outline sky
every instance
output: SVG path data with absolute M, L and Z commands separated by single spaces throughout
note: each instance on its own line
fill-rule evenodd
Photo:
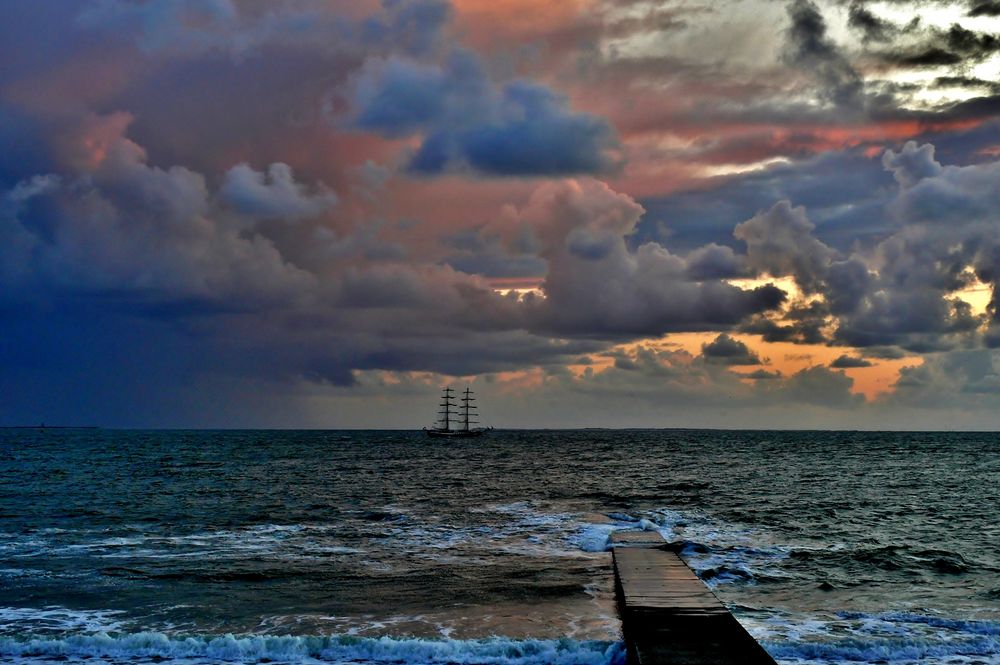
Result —
M 500 427 L 661 427 L 879 429 L 1000 429 L 1000 72 L 1000 2 L 884 0 L 563 0 L 33 0 L 0 6 L 0 425 L 48 424 L 153 427 L 415 428 L 432 425 L 443 385 L 475 390 L 485 423 Z

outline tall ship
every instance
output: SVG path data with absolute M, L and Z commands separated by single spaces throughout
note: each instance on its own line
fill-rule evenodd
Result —
M 443 391 L 439 414 L 440 418 L 434 427 L 422 430 L 430 437 L 467 438 L 482 436 L 493 429 L 492 427 L 473 427 L 478 424 L 475 401 L 472 391 L 467 387 L 459 400 L 460 404 L 456 403 L 454 391 L 450 387 L 446 387 Z

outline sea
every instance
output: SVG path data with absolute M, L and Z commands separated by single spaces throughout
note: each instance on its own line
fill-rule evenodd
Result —
M 989 433 L 907 433 L 654 430 L 497 431 L 478 439 L 444 441 L 405 431 L 157 431 L 0 429 L 0 663 L 365 663 L 415 665 L 624 665 L 625 655 L 615 601 L 608 538 L 615 531 L 658 531 L 779 663 L 1000 664 L 1000 435 Z

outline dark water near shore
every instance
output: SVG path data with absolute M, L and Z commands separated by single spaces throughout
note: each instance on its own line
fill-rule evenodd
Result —
M 1000 434 L 661 431 L 585 431 L 497 432 L 489 439 L 444 443 L 401 432 L 157 432 L 0 430 L 0 662 L 189 662 L 241 661 L 451 663 L 617 663 L 622 660 L 606 542 L 615 529 L 659 529 L 780 662 L 1000 663 Z

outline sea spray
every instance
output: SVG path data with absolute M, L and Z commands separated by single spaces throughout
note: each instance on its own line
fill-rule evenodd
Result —
M 227 662 L 261 661 L 390 663 L 436 665 L 624 665 L 624 647 L 620 642 L 491 638 L 474 640 L 458 640 L 344 636 L 283 636 L 261 635 L 171 636 L 156 632 L 141 632 L 132 634 L 112 635 L 106 633 L 69 635 L 61 638 L 0 638 L 0 656 L 61 659 L 66 658 L 97 658 L 121 660 L 140 658 L 176 659 L 208 659 Z

